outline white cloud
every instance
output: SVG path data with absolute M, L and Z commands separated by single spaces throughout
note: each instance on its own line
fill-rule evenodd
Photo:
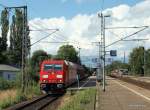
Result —
M 61 32 L 58 32 L 59 36 L 54 34 L 54 35 L 44 40 L 45 41 L 71 41 L 71 42 L 75 47 L 79 46 L 82 48 L 81 53 L 81 55 L 98 55 L 97 50 L 98 50 L 97 46 L 88 45 L 94 41 L 99 41 L 100 37 L 97 36 L 100 32 L 100 18 L 97 17 L 97 13 L 94 13 L 90 15 L 83 14 L 85 15 L 80 14 L 75 16 L 71 19 L 66 19 L 65 17 L 44 19 L 38 18 L 37 18 L 30 20 L 30 28 L 34 30 L 35 27 L 44 29 L 45 28 L 59 28 Z M 133 26 L 150 25 L 150 1 L 146 0 L 139 3 L 132 7 L 124 4 L 108 9 L 104 10 L 105 15 L 106 14 L 111 14 L 111 18 L 107 18 L 106 23 L 106 27 L 127 26 Z M 106 45 L 110 44 L 111 43 L 116 40 L 120 39 L 122 37 L 130 34 L 137 31 L 137 29 L 119 29 L 117 30 L 106 30 Z M 108 48 L 108 50 L 111 49 L 115 49 L 119 50 L 120 55 L 123 56 L 123 52 L 120 51 L 127 51 L 127 55 L 129 54 L 130 50 L 134 47 L 139 45 L 139 43 L 135 42 L 120 42 Z M 38 49 L 43 49 L 49 53 L 54 54 L 56 54 L 57 50 L 62 44 L 58 44 L 38 43 L 32 47 L 32 52 Z M 32 38 L 31 42 L 33 43 L 34 42 L 48 34 L 40 32 L 31 32 L 30 35 Z M 150 30 L 148 29 L 136 35 L 131 37 L 130 39 L 135 38 L 150 38 Z M 150 40 L 143 44 L 147 47 L 145 48 L 150 48 L 149 44 Z M 68 0 L 63 0 L 66 1 Z
M 106 13 L 112 14 L 111 15 L 112 17 L 118 19 L 116 20 L 120 20 L 128 17 L 131 16 L 128 14 L 130 14 L 129 10 L 130 12 L 130 7 L 127 5 L 120 5 L 118 6 L 110 9 L 106 9 L 105 12 Z

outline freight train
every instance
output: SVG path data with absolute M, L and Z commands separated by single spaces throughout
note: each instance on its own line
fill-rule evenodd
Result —
M 84 70 L 84 68 L 80 65 L 75 64 L 71 62 L 64 60 L 45 60 L 41 63 L 40 70 L 40 89 L 45 92 L 47 93 L 48 92 L 65 92 L 66 87 L 67 87 L 72 84 L 76 82 L 77 81 L 77 77 L 79 77 L 79 79 L 81 79 L 85 77 Z

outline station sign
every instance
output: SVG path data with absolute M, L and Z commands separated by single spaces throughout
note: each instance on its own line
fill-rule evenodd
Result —
M 93 58 L 92 61 L 93 63 L 97 63 L 98 62 L 98 58 Z
M 117 56 L 117 51 L 115 50 L 110 50 L 110 56 Z
M 108 62 L 112 62 L 114 60 L 111 58 L 106 58 L 105 61 Z

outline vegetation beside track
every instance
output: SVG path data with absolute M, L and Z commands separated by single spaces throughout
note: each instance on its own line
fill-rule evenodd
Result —
M 150 49 L 146 49 L 142 46 L 138 47 L 137 47 L 133 49 L 130 53 L 128 63 L 127 63 L 120 61 L 114 61 L 110 64 L 106 66 L 106 70 L 107 74 L 111 75 L 110 74 L 111 72 L 115 70 L 123 69 L 127 69 L 129 70 L 129 74 L 135 76 L 150 76 L 150 67 L 149 69 L 150 65 Z
M 0 100 L 0 110 L 1 110 L 8 107 L 18 103 L 32 98 L 37 96 L 41 94 L 39 87 L 39 85 L 37 84 L 33 86 L 29 86 L 23 94 L 20 89 L 17 89 L 13 91 L 15 92 L 11 91 L 13 93 L 8 92 L 7 94 L 4 95 L 8 95 L 2 99 L 4 100 Z M 1 97 L 3 97 L 3 94 L 1 94 Z
M 70 101 L 69 101 L 65 104 L 64 104 L 57 110 L 93 110 L 94 108 L 95 102 L 96 88 L 91 88 L 89 89 L 85 89 L 87 90 L 80 91 L 72 97 L 71 97 Z
M 17 81 L 5 80 L 1 78 L 0 79 L 0 90 L 4 90 L 13 88 L 14 86 L 15 88 L 16 82 Z

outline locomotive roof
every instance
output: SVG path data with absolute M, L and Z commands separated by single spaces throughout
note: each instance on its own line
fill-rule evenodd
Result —
M 51 60 L 45 60 L 41 63 L 47 63 L 51 62 L 56 63 L 63 63 L 61 64 L 65 63 L 67 65 L 74 65 L 78 66 L 78 64 L 75 64 L 75 63 L 64 60 L 55 60 L 49 59 Z
M 65 61 L 63 60 L 54 60 L 48 59 L 50 60 L 45 60 L 41 63 L 47 63 L 51 62 L 56 63 L 63 63 Z
M 56 60 L 48 59 L 50 60 L 45 60 L 41 63 L 44 64 L 49 63 L 49 62 L 57 64 L 64 64 L 65 62 L 66 65 L 70 65 L 71 66 L 79 69 L 83 69 L 83 67 L 82 66 L 75 63 L 64 60 Z

